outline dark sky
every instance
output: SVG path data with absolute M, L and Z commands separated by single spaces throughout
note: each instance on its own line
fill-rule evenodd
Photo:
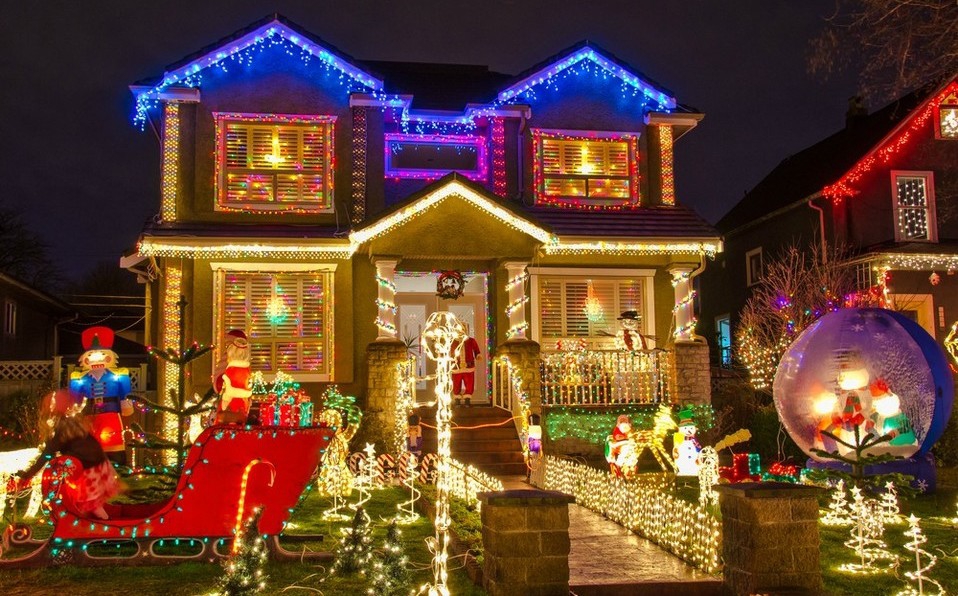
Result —
M 158 144 L 151 130 L 141 132 L 131 124 L 132 98 L 126 86 L 139 79 L 161 74 L 167 65 L 274 11 L 282 14 L 354 57 L 365 59 L 488 64 L 493 70 L 514 74 L 585 38 L 592 40 L 672 91 L 679 101 L 705 111 L 706 119 L 676 145 L 678 199 L 714 222 L 781 160 L 842 127 L 847 98 L 855 92 L 852 75 L 825 84 L 805 73 L 807 42 L 822 28 L 822 18 L 833 6 L 832 0 L 685 0 L 678 2 L 635 0 L 500 0 L 464 2 L 460 0 L 173 1 L 147 2 L 89 0 L 21 2 L 3 0 L 0 16 L 0 201 L 24 208 L 30 225 L 43 235 L 67 276 L 77 278 L 99 261 L 116 262 L 122 252 L 133 245 L 144 221 L 158 210 Z

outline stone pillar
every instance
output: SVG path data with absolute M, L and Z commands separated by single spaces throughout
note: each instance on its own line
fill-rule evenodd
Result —
M 508 317 L 509 328 L 506 333 L 507 340 L 527 340 L 528 323 L 526 317 L 526 305 L 529 299 L 526 289 L 525 281 L 528 276 L 525 270 L 529 263 L 523 262 L 507 262 L 503 264 L 507 274 L 506 288 L 508 301 L 505 311 Z
M 496 353 L 497 357 L 502 356 L 508 357 L 511 364 L 519 370 L 522 378 L 522 387 L 527 393 L 529 399 L 531 413 L 540 414 L 542 410 L 541 387 L 540 352 L 540 345 L 532 340 L 525 340 L 510 340 L 498 346 Z
M 480 493 L 484 566 L 483 571 L 483 586 L 491 596 L 525 596 L 532 594 L 543 596 L 569 596 L 569 565 L 568 558 L 570 550 L 568 504 L 574 502 L 574 497 L 555 491 L 527 490 Z
M 724 562 L 724 582 L 728 592 L 735 595 L 746 595 L 760 593 L 776 593 L 815 594 L 821 592 L 823 587 L 820 565 L 819 507 L 817 499 L 822 490 L 816 487 L 783 483 L 740 483 L 718 486 L 722 519 L 722 550 Z
M 375 322 L 379 333 L 376 341 L 397 339 L 395 293 L 396 295 L 395 270 L 398 261 L 389 259 L 376 259 L 374 263 L 376 267 L 376 279 L 378 287 L 378 295 L 377 300 L 378 310 L 377 317 Z
M 678 342 L 694 340 L 696 322 L 693 313 L 693 302 L 695 294 L 691 284 L 691 274 L 694 269 L 693 265 L 675 265 L 667 269 L 672 277 L 672 283 L 674 290 L 674 304 L 673 313 L 675 324 L 673 339 Z
M 392 433 L 396 422 L 395 405 L 399 392 L 399 383 L 398 364 L 405 361 L 407 357 L 407 348 L 400 340 L 371 342 L 367 347 L 367 397 L 361 431 L 362 442 L 375 442 L 377 453 L 393 453 Z
M 701 342 L 676 342 L 671 349 L 671 365 L 669 386 L 672 400 L 683 405 L 692 404 L 711 404 L 711 375 L 708 344 Z

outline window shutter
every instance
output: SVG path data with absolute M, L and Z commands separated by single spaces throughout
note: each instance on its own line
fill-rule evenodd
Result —
M 593 337 L 601 336 L 605 333 L 609 333 L 614 334 L 616 330 L 616 323 L 618 314 L 616 302 L 616 282 L 603 280 L 593 281 L 593 294 L 599 301 L 602 307 L 603 317 L 598 321 L 590 322 L 590 331 L 589 335 Z
M 562 283 L 558 281 L 550 280 L 540 280 L 540 295 L 541 305 L 540 312 L 541 334 L 543 338 L 557 339 L 563 337 Z
M 247 151 L 248 139 L 248 129 L 240 125 L 229 123 L 226 126 L 225 141 L 225 150 L 224 163 L 227 168 L 244 168 L 248 167 L 248 155 Z
M 580 282 L 573 282 L 569 281 L 565 282 L 565 337 L 589 337 L 590 325 L 585 313 L 585 307 L 588 293 L 587 282 L 584 280 Z
M 622 280 L 617 282 L 617 290 L 618 306 L 617 310 L 621 313 L 627 311 L 635 311 L 642 315 L 644 314 L 643 302 L 644 282 L 641 280 Z M 647 328 L 644 316 L 639 330 L 642 332 Z

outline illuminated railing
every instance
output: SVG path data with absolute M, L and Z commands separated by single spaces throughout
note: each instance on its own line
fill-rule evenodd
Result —
M 472 506 L 479 507 L 478 492 L 504 491 L 502 482 L 482 472 L 473 466 L 458 461 L 454 459 L 450 459 L 449 475 L 450 493 L 455 496 L 465 501 Z
M 597 406 L 617 404 L 650 404 L 670 402 L 669 389 L 669 352 L 657 349 L 638 351 L 616 350 L 592 350 L 568 351 L 543 354 L 541 366 L 542 406 L 562 405 Z
M 636 480 L 626 481 L 613 477 L 610 473 L 571 461 L 548 456 L 544 464 L 533 471 L 532 483 L 542 489 L 559 491 L 575 496 L 577 504 L 596 512 L 655 543 L 692 565 L 712 574 L 719 569 L 719 557 L 721 549 L 721 523 L 702 506 L 681 500 L 662 487 Z
M 528 438 L 530 406 L 527 392 L 523 389 L 521 370 L 505 356 L 497 356 L 492 363 L 492 405 L 510 411 L 524 450 L 528 447 L 526 440 Z

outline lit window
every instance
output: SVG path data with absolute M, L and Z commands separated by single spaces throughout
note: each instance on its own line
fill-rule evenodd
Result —
M 715 322 L 716 332 L 716 336 L 719 350 L 720 362 L 722 366 L 730 366 L 732 363 L 732 341 L 730 321 L 730 316 L 727 314 L 716 318 Z
M 943 139 L 958 139 L 958 93 L 953 92 L 945 97 L 940 104 L 938 110 L 937 128 L 938 138 Z
M 893 171 L 892 176 L 896 241 L 937 241 L 937 230 L 935 219 L 933 176 L 931 172 L 909 172 Z
M 217 335 L 221 340 L 230 329 L 243 329 L 248 333 L 252 355 L 251 369 L 271 374 L 281 371 L 292 374 L 299 380 L 327 380 L 331 379 L 332 333 L 332 273 L 327 271 L 283 272 L 219 271 L 217 304 L 218 308 Z
M 17 306 L 16 302 L 9 300 L 5 301 L 4 318 L 4 333 L 8 336 L 15 336 L 17 329 Z
M 874 274 L 871 262 L 865 262 L 855 264 L 856 285 L 856 289 L 860 291 L 868 290 L 876 285 Z
M 576 136 L 558 132 L 534 130 L 535 175 L 537 202 L 548 204 L 559 204 L 612 206 L 638 202 L 637 134 L 591 133 L 587 136 Z
M 752 286 L 758 284 L 764 276 L 763 260 L 761 247 L 746 252 L 746 263 L 747 285 Z
M 325 116 L 294 116 L 216 113 L 216 128 L 218 155 L 216 180 L 217 185 L 218 208 L 223 210 L 326 212 L 331 211 L 333 204 L 333 137 L 335 117 Z
M 458 172 L 473 180 L 485 180 L 487 174 L 486 143 L 484 138 L 464 135 L 439 135 L 385 134 L 386 176 L 396 178 L 437 179 L 451 172 Z
M 618 318 L 623 311 L 635 311 L 641 315 L 653 310 L 647 309 L 645 292 L 647 280 L 643 279 L 576 278 L 540 277 L 538 282 L 539 334 L 545 348 L 551 350 L 556 340 L 567 338 L 582 338 L 592 342 L 594 348 L 611 348 L 614 344 L 614 336 L 620 327 Z M 639 331 L 646 333 L 650 323 L 643 318 Z

